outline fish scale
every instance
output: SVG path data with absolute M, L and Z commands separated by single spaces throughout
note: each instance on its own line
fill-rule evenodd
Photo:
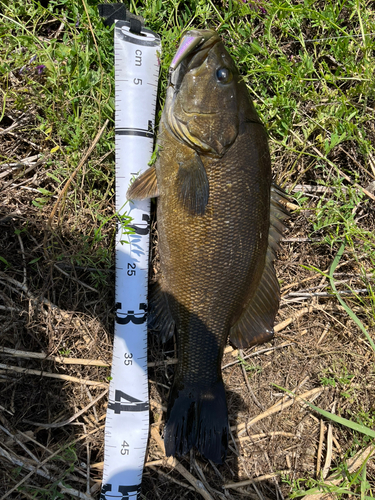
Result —
M 189 399 L 195 401 L 205 398 L 212 401 L 219 386 L 224 395 L 220 368 L 223 351 L 231 325 L 240 314 L 243 306 L 243 298 L 251 288 L 250 277 L 256 274 L 255 267 L 259 262 L 259 255 L 266 253 L 267 242 L 264 237 L 262 248 L 257 239 L 250 240 L 248 234 L 268 233 L 268 212 L 258 217 L 264 206 L 261 195 L 256 203 L 249 203 L 248 188 L 252 193 L 257 185 L 262 184 L 265 198 L 269 200 L 270 178 L 268 172 L 269 158 L 265 155 L 263 164 L 252 160 L 255 143 L 245 135 L 238 138 L 231 149 L 231 156 L 219 160 L 203 159 L 210 187 L 210 195 L 205 215 L 199 220 L 182 207 L 173 183 L 158 197 L 158 209 L 163 215 L 163 223 L 158 226 L 160 251 L 164 288 L 187 312 L 181 316 L 178 306 L 171 309 L 172 317 L 176 318 L 179 363 L 175 377 L 176 402 L 189 384 Z M 172 179 L 177 176 L 178 165 L 173 161 L 175 144 L 173 138 L 168 138 L 168 146 L 163 148 L 163 179 Z M 213 423 L 218 440 L 227 440 L 227 407 L 223 404 L 216 411 L 223 423 Z M 191 318 L 196 316 L 200 320 L 198 326 L 191 323 Z M 228 182 L 232 187 L 225 192 L 221 187 Z M 183 445 L 177 449 L 182 453 L 188 449 Z M 168 415 L 168 422 L 173 418 L 173 408 Z M 167 263 L 163 261 L 164 253 L 168 255 Z M 242 176 L 238 176 L 238 169 L 244 170 Z M 214 460 L 221 462 L 220 458 L 216 455 Z M 225 223 L 230 215 L 230 224 Z M 163 145 L 167 141 L 162 136 Z M 176 412 L 180 412 L 175 402 Z
M 279 301 L 279 288 L 273 265 L 286 213 L 282 204 L 286 197 L 279 188 L 271 186 L 271 166 L 266 132 L 257 115 L 245 85 L 217 33 L 207 30 L 192 30 L 185 35 L 170 68 L 170 82 L 158 134 L 159 154 L 156 163 L 133 183 L 128 192 L 130 200 L 157 196 L 158 244 L 161 270 L 158 282 L 150 288 L 149 323 L 153 329 L 159 329 L 164 340 L 176 332 L 178 362 L 169 398 L 164 438 L 167 455 L 185 455 L 193 446 L 205 457 L 219 464 L 225 459 L 228 445 L 228 414 L 221 368 L 222 356 L 228 337 L 234 345 L 241 348 L 269 340 L 273 334 L 273 324 Z
M 168 245 L 170 254 L 165 275 L 166 286 L 165 291 L 173 295 L 179 303 L 185 306 L 192 313 L 197 314 L 207 327 L 217 332 L 223 330 L 226 339 L 228 332 L 228 326 L 232 321 L 232 317 L 243 304 L 243 295 L 249 288 L 248 274 L 253 274 L 253 268 L 258 260 L 255 250 L 255 242 L 250 242 L 238 252 L 242 238 L 249 234 L 259 233 L 262 228 L 266 234 L 269 224 L 266 217 L 260 219 L 256 214 L 263 206 L 263 202 L 258 209 L 255 203 L 249 204 L 246 192 L 242 189 L 243 184 L 256 184 L 255 173 L 259 170 L 258 176 L 265 178 L 256 161 L 254 169 L 246 168 L 247 178 L 242 177 L 240 182 L 234 168 L 225 169 L 225 159 L 214 162 L 204 162 L 209 180 L 210 188 L 210 200 L 207 206 L 207 220 L 198 221 L 181 207 L 177 195 L 173 189 L 159 196 L 158 203 L 162 213 L 167 212 L 163 217 L 163 226 L 158 228 L 161 259 L 163 260 L 164 246 Z M 253 144 L 245 138 L 239 139 L 231 149 L 231 159 L 230 166 L 245 160 L 247 168 Z M 171 158 L 164 158 L 165 164 L 163 175 L 169 179 L 176 175 L 176 168 Z M 233 206 L 233 199 L 236 199 L 235 211 L 231 209 L 231 224 L 224 223 L 228 218 L 228 206 Z M 222 189 L 223 181 L 232 184 L 231 192 L 225 193 Z M 171 237 L 165 242 L 159 233 L 165 230 Z M 242 144 L 249 146 L 250 153 L 244 154 Z M 205 303 L 207 295 L 211 297 L 209 311 Z M 253 259 L 253 267 L 249 266 L 249 257 Z M 198 344 L 196 350 L 201 351 L 202 346 Z M 264 239 L 263 255 L 267 244 Z M 237 301 L 232 299 L 238 295 Z M 228 303 L 232 312 L 228 311 Z M 177 273 L 177 268 L 183 268 Z M 222 271 L 225 267 L 227 274 Z M 170 147 L 172 155 L 174 149 Z

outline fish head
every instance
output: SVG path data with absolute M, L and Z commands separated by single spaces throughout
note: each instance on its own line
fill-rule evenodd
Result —
M 180 46 L 170 66 L 170 77 L 165 107 L 166 124 L 175 136 L 199 152 L 221 157 L 235 140 L 239 132 L 242 102 L 248 102 L 248 96 L 245 100 L 242 95 L 247 94 L 246 86 L 243 82 L 233 61 L 217 33 L 211 30 L 191 30 L 186 33 L 182 39 Z

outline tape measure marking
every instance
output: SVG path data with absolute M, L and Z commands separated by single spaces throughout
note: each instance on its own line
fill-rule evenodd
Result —
M 153 150 L 154 127 L 159 67 L 160 38 L 150 30 L 142 28 L 140 36 L 130 32 L 130 22 L 116 21 L 115 26 L 115 140 L 116 166 L 116 210 L 118 217 L 116 232 L 116 307 L 112 370 L 106 423 L 103 480 L 101 500 L 120 499 L 138 499 L 149 432 L 149 410 L 147 364 L 147 303 L 148 259 L 150 224 L 150 200 L 143 200 L 127 205 L 126 193 L 133 176 L 146 169 Z M 132 219 L 130 226 L 135 234 L 129 234 L 121 220 L 128 220 L 129 215 Z

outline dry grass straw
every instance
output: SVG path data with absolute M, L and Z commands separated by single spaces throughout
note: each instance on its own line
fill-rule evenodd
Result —
M 236 431 L 240 437 L 243 433 L 248 432 L 249 428 L 259 421 L 264 419 L 274 414 L 282 411 L 294 404 L 297 401 L 303 405 L 307 405 L 304 400 L 313 401 L 318 397 L 325 391 L 329 389 L 320 387 L 308 391 L 300 395 L 294 395 L 292 399 L 288 395 L 283 397 L 281 401 L 278 402 L 274 405 L 247 422 L 236 426 L 232 426 L 232 430 Z
M 276 478 L 283 474 L 287 474 L 290 473 L 290 470 L 287 470 L 283 471 L 279 471 L 278 473 L 268 474 L 249 480 L 247 480 L 235 483 L 228 483 L 223 486 L 225 488 L 231 488 L 235 489 L 261 482 Z
M 347 470 L 348 474 L 352 474 L 362 467 L 365 462 L 375 454 L 375 445 L 370 445 L 365 448 L 360 450 L 355 456 L 348 460 L 347 466 Z M 335 473 L 327 478 L 321 486 L 321 488 L 328 487 L 337 486 L 341 484 L 346 479 L 341 474 Z M 310 494 L 303 497 L 304 500 L 328 500 L 336 498 L 335 493 L 328 493 L 320 492 L 318 493 Z
M 113 214 L 112 164 L 101 161 L 112 157 L 111 147 L 102 150 L 102 140 L 112 142 L 108 122 L 87 134 L 82 150 L 64 154 L 65 142 L 54 130 L 52 140 L 47 139 L 40 125 L 48 115 L 31 101 L 24 110 L 17 109 L 16 96 L 28 99 L 32 92 L 29 79 L 12 68 L 6 78 L 0 153 L 7 160 L 0 167 L 0 252 L 1 314 L 0 379 L 0 500 L 58 496 L 98 500 L 100 493 L 107 391 L 112 351 L 114 289 L 112 260 L 99 259 L 113 244 L 113 227 L 104 227 L 105 238 L 94 244 L 90 232 Z M 331 473 L 349 452 L 357 455 L 348 461 L 348 472 L 355 473 L 374 452 L 372 444 L 358 451 L 358 439 L 345 429 L 317 418 L 304 403 L 319 397 L 319 406 L 328 410 L 335 401 L 338 415 L 371 415 L 375 395 L 372 358 L 355 325 L 330 293 L 329 283 L 320 273 L 306 268 L 306 264 L 327 273 L 334 257 L 335 244 L 321 244 L 328 233 L 315 227 L 319 207 L 336 200 L 338 177 L 341 194 L 353 192 L 366 195 L 352 210 L 359 226 L 374 232 L 373 209 L 366 202 L 375 198 L 369 186 L 375 175 L 373 151 L 375 132 L 369 117 L 373 111 L 356 96 L 362 115 L 355 127 L 365 126 L 368 148 L 354 139 L 345 140 L 327 156 L 317 134 L 326 141 L 331 135 L 330 123 L 341 121 L 332 114 L 312 128 L 299 111 L 316 118 L 323 106 L 331 105 L 336 91 L 345 84 L 350 94 L 352 81 L 332 84 L 317 80 L 319 89 L 329 86 L 330 103 L 316 96 L 291 108 L 296 117 L 282 140 L 276 125 L 280 117 L 273 113 L 269 125 L 274 171 L 290 192 L 294 190 L 305 197 L 290 223 L 276 266 L 283 296 L 272 343 L 243 352 L 241 365 L 237 359 L 239 352 L 228 345 L 223 362 L 232 436 L 226 464 L 218 467 L 194 455 L 177 460 L 165 457 L 162 433 L 175 360 L 173 342 L 163 347 L 151 333 L 149 337 L 149 368 L 152 427 L 142 493 L 151 500 L 188 499 L 288 498 L 292 488 L 281 478 L 282 471 L 295 481 L 327 474 L 325 485 L 341 485 L 344 478 Z M 347 251 L 334 276 L 343 288 L 339 292 L 373 287 L 373 265 L 359 245 L 357 254 Z M 44 44 L 63 42 L 70 20 L 51 17 L 35 31 Z M 349 296 L 348 303 L 360 318 L 372 318 L 372 302 L 365 293 L 358 299 Z M 325 52 L 315 59 L 318 44 L 301 49 L 318 73 L 328 68 Z M 275 56 L 299 59 L 300 48 L 288 41 Z M 44 207 L 36 207 L 33 203 L 41 188 L 52 193 Z M 263 112 L 275 101 L 273 88 L 265 108 L 260 94 L 256 104 Z M 241 49 L 240 31 L 229 33 L 225 37 L 234 37 L 233 50 Z M 270 18 L 259 16 L 256 29 L 261 31 Z M 287 36 L 272 24 L 268 36 Z M 293 390 L 294 396 L 280 394 L 274 385 Z M 99 29 L 90 22 L 88 29 L 96 41 Z M 62 107 L 70 110 L 74 99 L 65 98 Z M 374 485 L 374 471 L 369 467 L 367 480 Z M 62 155 L 50 152 L 59 143 Z M 81 27 L 73 27 L 74 37 L 79 37 Z M 45 78 L 38 88 L 47 91 Z M 264 42 L 272 57 L 275 49 Z M 70 447 L 74 458 L 64 455 Z M 320 493 L 308 500 L 323 499 Z M 61 122 L 53 114 L 52 124 Z M 19 49 L 10 53 L 18 58 Z M 375 333 L 370 322 L 369 334 Z
M 340 175 L 341 176 L 352 185 L 364 193 L 368 197 L 375 202 L 375 196 L 370 192 L 354 181 L 346 174 L 334 163 L 327 158 L 315 145 L 309 141 L 307 141 L 310 147 L 315 153 L 332 167 L 337 170 Z M 305 143 L 298 134 L 296 134 L 292 129 L 291 132 L 292 134 L 298 142 L 304 145 Z
M 229 499 L 244 494 L 252 498 L 256 493 L 254 486 L 262 497 L 267 498 L 266 488 L 275 480 L 280 481 L 280 471 L 303 475 L 307 469 L 313 475 L 317 474 L 317 461 L 320 452 L 323 456 L 323 440 L 320 451 L 313 447 L 314 440 L 319 443 L 319 421 L 307 425 L 303 418 L 311 412 L 302 401 L 321 397 L 321 406 L 328 407 L 334 399 L 329 386 L 322 387 L 317 376 L 324 369 L 328 369 L 336 359 L 353 358 L 351 362 L 355 368 L 355 349 L 347 349 L 345 354 L 339 341 L 334 340 L 341 328 L 349 337 L 351 329 L 345 322 L 343 310 L 331 301 L 323 306 L 318 299 L 317 303 L 287 305 L 283 307 L 275 328 L 276 338 L 273 346 L 262 346 L 255 350 L 246 350 L 241 357 L 251 366 L 259 365 L 261 372 L 247 372 L 235 357 L 240 353 L 228 346 L 223 363 L 227 387 L 241 398 L 241 402 L 229 399 L 231 427 L 238 450 L 230 450 L 226 467 L 215 468 L 196 457 L 190 460 L 191 469 L 183 461 L 165 458 L 160 431 L 163 427 L 162 412 L 166 405 L 173 365 L 177 362 L 172 353 L 162 354 L 160 348 L 155 353 L 151 341 L 149 362 L 151 385 L 152 416 L 158 425 L 153 431 L 144 478 L 147 487 L 165 480 L 180 492 L 189 492 L 204 498 L 219 498 L 218 487 Z M 109 374 L 111 345 L 105 332 L 95 320 L 89 328 L 86 316 L 63 307 L 56 294 L 34 288 L 28 273 L 26 283 L 2 274 L 2 281 L 8 287 L 10 300 L 4 312 L 10 317 L 16 311 L 24 311 L 17 321 L 25 316 L 33 331 L 42 339 L 40 327 L 48 331 L 50 323 L 64 327 L 52 335 L 50 342 L 25 344 L 1 347 L 0 354 L 4 359 L 1 376 L 20 387 L 22 381 L 51 379 L 51 383 L 64 384 L 73 397 L 63 411 L 52 408 L 49 418 L 30 418 L 29 414 L 23 416 L 21 426 L 22 430 L 31 429 L 41 450 L 39 434 L 43 430 L 54 433 L 61 431 L 82 433 L 82 441 L 88 441 L 78 451 L 81 461 L 87 461 L 87 446 L 98 451 L 92 452 L 90 488 L 93 499 L 97 495 L 100 479 L 103 438 L 103 425 L 98 425 L 105 417 L 105 395 L 108 384 L 101 381 Z M 289 290 L 309 281 L 313 285 L 321 279 L 318 274 L 305 271 L 297 282 L 294 275 L 289 277 L 285 262 L 289 261 L 290 250 L 281 255 L 279 274 L 285 272 L 285 282 Z M 87 487 L 83 488 L 83 476 L 74 475 L 66 480 L 71 487 L 72 495 L 87 495 L 78 498 L 89 498 Z M 74 280 L 55 269 L 63 282 L 89 294 L 91 289 L 83 286 L 84 279 Z M 15 453 L 5 450 L 4 463 L 26 463 L 21 448 L 16 448 Z M 296 395 L 272 396 L 272 382 L 292 388 Z M 23 477 L 23 484 L 27 484 L 36 475 L 41 482 L 47 479 L 35 472 L 37 466 L 34 461 Z M 96 392 L 102 386 L 105 390 L 94 394 L 90 401 L 84 394 L 85 386 Z M 292 242 L 288 245 L 303 245 L 311 258 L 310 242 Z M 14 423 L 14 416 L 10 404 L 6 404 L 8 413 L 3 413 Z M 266 410 L 260 412 L 253 402 L 253 395 Z M 59 354 L 66 343 L 71 354 Z M 27 241 L 23 235 L 24 254 L 27 258 Z M 322 259 L 321 268 L 326 269 L 329 261 Z M 95 444 L 90 441 L 90 432 L 97 437 Z M 332 461 L 337 460 L 336 447 L 332 452 Z M 332 325 L 327 329 L 327 322 L 321 322 L 326 316 Z M 300 227 L 297 222 L 294 234 L 300 234 Z M 55 441 L 52 453 L 57 452 L 58 441 Z M 345 450 L 345 440 L 337 444 Z M 302 394 L 301 386 L 310 384 Z M 307 256 L 302 253 L 300 259 L 304 262 Z M 7 489 L 14 492 L 16 483 Z M 99 302 L 91 297 L 95 308 Z M 82 425 L 87 425 L 88 433 L 84 432 Z M 25 273 L 21 263 L 21 277 Z M 24 445 L 32 451 L 27 441 Z M 9 393 L 6 401 L 12 401 Z M 216 470 L 222 475 L 220 480 Z M 57 474 L 51 475 L 57 480 Z
M 5 347 L 0 347 L 0 355 L 3 354 L 9 355 L 13 357 L 27 359 L 35 359 L 52 361 L 56 363 L 65 364 L 69 365 L 69 364 L 89 366 L 97 366 L 110 367 L 111 365 L 101 360 L 96 360 L 77 358 L 71 358 L 63 356 L 50 356 L 44 353 L 40 353 L 7 348 Z
M 173 457 L 169 457 L 162 464 L 173 469 L 177 471 L 194 487 L 195 491 L 201 495 L 205 500 L 214 500 L 210 494 L 203 485 L 201 481 L 197 480 L 177 459 Z M 165 456 L 165 450 L 164 443 L 160 435 L 154 426 L 151 430 L 151 436 L 154 438 L 162 452 L 163 456 Z
M 8 490 L 0 499 L 0 500 L 4 500 L 10 496 L 13 492 L 17 490 L 35 474 L 42 475 L 44 478 L 45 474 L 41 469 L 52 460 L 60 453 L 62 452 L 63 448 L 60 448 L 54 452 L 50 452 L 48 457 L 34 466 L 27 464 L 26 460 L 21 460 L 16 456 L 7 452 L 0 447 L 0 455 L 14 465 L 19 465 L 30 471 L 27 475 L 17 482 L 15 486 Z M 68 492 L 74 497 L 86 500 L 92 500 L 90 497 L 79 491 L 69 487 Z M 91 434 L 97 431 L 96 429 L 88 433 L 84 433 L 78 438 L 65 444 L 64 448 L 67 448 L 73 445 L 79 441 L 87 438 Z M 65 484 L 61 483 L 58 483 L 59 488 L 66 492 L 67 488 Z M 53 480 L 50 474 L 46 476 L 49 481 Z
M 88 149 L 71 175 L 60 192 L 58 198 L 53 207 L 47 223 L 47 226 L 50 230 L 52 227 L 53 220 L 57 210 L 59 207 L 63 198 L 67 193 L 69 187 L 75 177 L 79 171 L 88 159 L 102 136 L 109 122 L 108 118 L 102 127 L 98 132 Z M 46 247 L 46 239 L 44 243 Z
M 106 383 L 78 378 L 67 375 L 47 372 L 42 370 L 37 370 L 17 367 L 0 363 L 0 369 L 4 370 L 5 373 L 11 372 L 18 373 L 24 375 L 35 375 L 41 377 L 46 377 L 58 379 L 65 381 L 72 382 L 89 386 L 100 387 L 106 387 L 109 385 Z

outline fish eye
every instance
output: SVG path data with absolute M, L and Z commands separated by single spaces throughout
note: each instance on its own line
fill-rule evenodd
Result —
M 233 76 L 230 70 L 229 69 L 224 67 L 225 68 L 219 68 L 216 72 L 216 77 L 218 82 L 223 83 L 229 83 L 232 79 Z

